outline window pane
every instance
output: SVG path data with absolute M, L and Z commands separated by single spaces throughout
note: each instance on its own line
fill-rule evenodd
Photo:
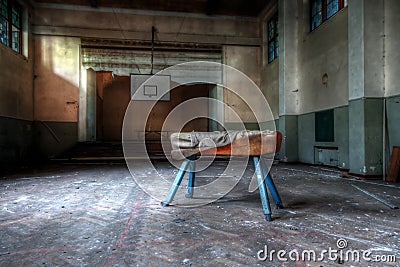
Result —
M 2 43 L 6 45 L 8 45 L 8 32 L 7 30 L 8 26 L 7 26 L 8 24 L 6 20 L 4 18 L 0 17 L 0 43 Z
M 272 62 L 274 59 L 274 42 L 270 42 L 272 43 L 269 43 L 268 48 L 268 62 Z
M 268 53 L 268 63 L 272 62 L 273 60 L 277 58 L 278 54 L 278 35 L 279 31 L 278 26 L 278 14 L 275 14 L 268 22 L 268 45 L 267 49 Z
M 16 26 L 16 27 L 20 29 L 21 27 L 21 13 L 19 8 L 15 6 L 13 6 L 12 9 L 12 24 Z
M 322 22 L 322 0 L 313 0 L 311 4 L 311 30 L 313 30 L 319 26 Z
M 312 13 L 311 15 L 313 16 L 322 11 L 322 0 L 315 0 L 313 1 L 312 2 Z
M 17 52 L 20 52 L 20 30 L 18 29 L 14 26 L 12 26 L 12 49 Z
M 339 0 L 327 0 L 327 19 L 329 18 L 338 12 L 339 8 Z
M 274 21 L 272 20 L 270 20 L 268 24 L 268 41 L 271 41 L 274 37 Z
M 8 14 L 7 7 L 7 0 L 0 0 L 0 15 L 4 16 L 6 18 L 8 17 L 7 12 Z
M 322 22 L 322 12 L 319 12 L 319 13 L 312 17 L 311 28 L 311 30 L 313 30 L 319 26 Z

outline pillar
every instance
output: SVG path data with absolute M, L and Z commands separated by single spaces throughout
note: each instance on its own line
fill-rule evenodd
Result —
M 384 74 L 384 0 L 368 1 L 370 0 L 353 0 L 349 2 L 348 18 L 349 78 L 349 156 L 350 172 L 356 174 L 367 176 L 373 176 L 382 175 L 383 128 Z
M 289 162 L 294 162 L 298 161 L 298 130 L 297 126 L 298 100 L 298 62 L 297 58 L 298 54 L 298 1 L 288 0 L 279 0 L 279 46 L 280 52 L 278 60 L 279 60 L 279 130 L 283 136 L 283 140 L 281 149 L 279 156 L 282 161 Z

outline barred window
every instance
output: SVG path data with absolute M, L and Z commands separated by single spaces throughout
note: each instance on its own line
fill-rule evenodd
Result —
M 275 59 L 279 56 L 279 45 L 278 36 L 279 32 L 278 19 L 278 14 L 275 14 L 273 18 L 268 21 L 268 26 L 267 24 L 268 30 L 268 58 L 268 63 L 272 62 Z
M 347 0 L 311 0 L 310 4 L 310 8 L 311 32 L 315 29 L 347 5 Z
M 10 0 L 0 0 L 0 43 L 7 46 L 11 47 L 14 51 L 18 53 L 22 53 L 21 44 L 22 46 L 22 8 L 16 1 Z

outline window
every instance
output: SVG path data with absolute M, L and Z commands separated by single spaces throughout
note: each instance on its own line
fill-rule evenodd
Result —
M 272 62 L 272 61 L 278 57 L 279 53 L 279 45 L 278 36 L 279 32 L 278 21 L 278 16 L 277 14 L 270 20 L 269 20 L 267 25 L 268 29 L 268 45 L 267 43 L 268 49 L 268 63 Z
M 21 21 L 22 7 L 18 3 L 11 0 L 0 0 L 0 43 L 10 47 L 16 52 L 21 53 L 22 35 L 22 19 Z
M 318 142 L 334 142 L 334 111 L 335 110 L 331 109 L 329 110 L 321 111 L 315 113 L 315 141 Z
M 8 45 L 8 19 L 7 21 L 8 15 L 8 5 L 7 0 L 0 0 L 0 42 L 6 45 Z
M 347 4 L 347 0 L 311 0 L 310 5 L 311 31 L 312 31 L 322 24 L 324 22 L 335 14 L 340 10 Z

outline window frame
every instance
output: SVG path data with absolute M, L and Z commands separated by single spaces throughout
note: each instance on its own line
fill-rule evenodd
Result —
M 266 26 L 266 30 L 267 38 L 266 37 L 267 63 L 269 64 L 279 57 L 279 51 L 277 54 L 277 49 L 279 49 L 279 21 L 278 12 L 276 12 L 267 22 Z M 274 24 L 274 33 L 272 38 L 270 40 L 270 28 L 269 26 L 271 22 Z M 273 44 L 274 47 L 273 52 L 273 56 L 271 60 L 270 59 L 270 44 Z M 276 45 L 278 42 L 278 46 Z
M 338 10 L 334 13 L 328 18 L 327 15 L 328 0 L 321 0 L 322 7 L 321 8 L 321 21 L 319 25 L 315 26 L 315 28 L 313 28 L 313 18 L 314 16 L 312 8 L 313 4 L 319 0 L 310 0 L 309 5 L 309 15 L 310 13 L 309 19 L 310 33 L 318 28 L 328 20 L 331 18 L 346 6 L 346 0 L 335 0 L 338 1 Z
M 22 39 L 23 33 L 22 35 L 23 29 L 23 7 L 18 1 L 12 0 L 6 0 L 7 6 L 7 17 L 5 17 L 1 14 L 0 13 L 0 17 L 6 21 L 7 27 L 6 25 L 7 35 L 7 43 L 1 42 L 0 43 L 0 44 L 5 46 L 9 48 L 16 53 L 21 54 L 23 53 L 22 45 L 23 43 Z M 13 46 L 13 34 L 18 31 L 18 50 L 15 50 Z M 13 22 L 13 10 L 16 10 L 19 17 L 19 24 L 21 25 L 15 25 Z M 14 28 L 18 30 L 14 30 L 14 29 Z
M 6 33 L 7 43 L 0 41 L 0 44 L 2 44 L 6 46 L 9 46 L 9 35 L 10 37 L 9 30 L 9 1 L 7 0 L 5 0 L 6 5 L 7 3 L 6 10 L 7 13 L 6 18 L 1 12 L 0 14 L 0 18 L 4 20 L 6 24 L 6 30 L 5 28 Z M 0 0 L 2 3 L 3 1 Z

